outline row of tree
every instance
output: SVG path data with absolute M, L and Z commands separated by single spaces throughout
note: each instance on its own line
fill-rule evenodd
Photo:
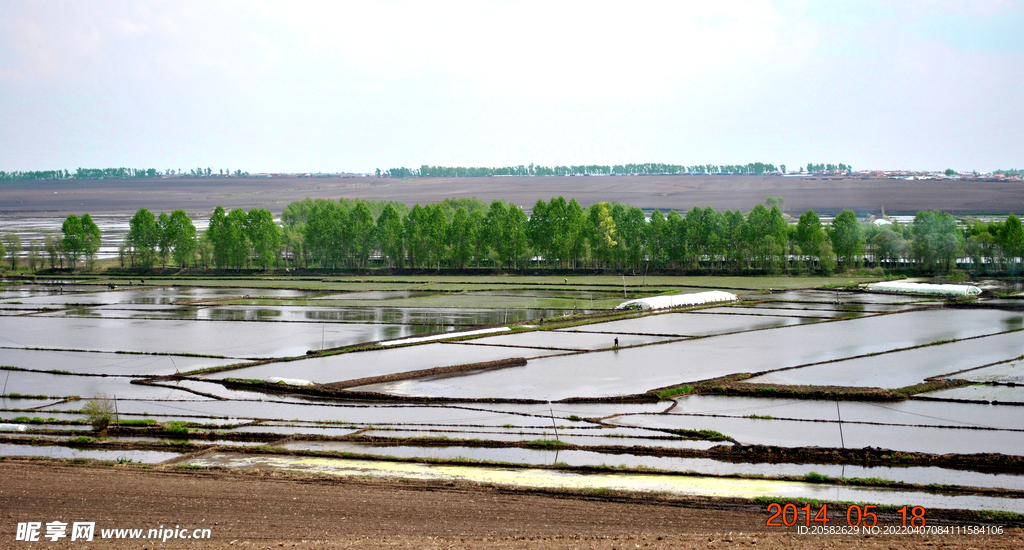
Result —
M 168 266 L 228 269 L 286 267 L 333 269 L 378 267 L 424 269 L 459 269 L 481 267 L 518 270 L 524 268 L 655 270 L 776 273 L 789 272 L 830 273 L 838 267 L 851 268 L 863 265 L 925 273 L 950 271 L 966 258 L 975 269 L 986 271 L 1016 271 L 1024 252 L 1024 228 L 1013 214 L 1004 221 L 960 223 L 949 214 L 935 211 L 920 212 L 911 223 L 882 225 L 862 222 L 848 209 L 826 224 L 812 211 L 804 212 L 794 225 L 782 212 L 783 200 L 773 197 L 747 214 L 737 210 L 693 209 L 685 213 L 655 210 L 649 215 L 635 206 L 603 202 L 584 208 L 577 202 L 558 197 L 536 203 L 530 216 L 518 205 L 497 200 L 488 204 L 475 199 L 451 199 L 410 209 L 402 203 L 353 200 L 304 199 L 286 206 L 279 225 L 267 209 L 215 209 L 206 231 L 200 233 L 183 209 L 157 215 L 142 207 L 130 220 L 128 233 L 119 249 L 122 265 L 136 267 Z M 44 247 L 52 267 L 74 266 L 83 259 L 91 264 L 99 248 L 100 230 L 87 213 L 80 218 L 72 214 L 64 221 L 61 238 L 48 237 Z M 21 245 L 5 235 L 0 252 L 5 248 L 14 268 Z M 39 257 L 34 245 L 30 249 L 30 266 L 34 269 Z
M 129 230 L 119 250 L 121 261 L 131 267 L 149 268 L 157 264 L 166 267 L 169 260 L 177 267 L 193 267 L 235 269 L 251 267 L 268 268 L 280 258 L 281 228 L 274 221 L 272 214 L 267 209 L 255 208 L 250 210 L 234 209 L 229 213 L 218 205 L 210 219 L 208 229 L 200 236 L 193 222 L 184 210 L 178 209 L 169 214 L 162 213 L 158 217 L 145 208 L 139 209 L 129 222 Z
M 740 165 L 686 165 L 655 163 L 650 163 L 615 165 L 595 165 L 543 166 L 533 164 L 501 167 L 453 167 L 422 165 L 418 169 L 402 167 L 385 170 L 375 169 L 376 176 L 395 178 L 420 177 L 478 177 L 511 176 L 589 176 L 634 175 L 695 174 L 752 174 L 756 175 L 785 172 L 785 166 L 781 165 L 781 170 L 773 164 L 757 162 Z
M 884 268 L 936 272 L 954 270 L 959 259 L 971 258 L 978 269 L 1015 269 L 1024 251 L 1024 232 L 1016 215 L 1003 222 L 980 222 L 961 226 L 949 213 L 921 211 L 911 224 L 874 225 L 861 222 L 851 210 L 845 210 L 827 225 L 812 211 L 805 212 L 794 225 L 782 213 L 783 200 L 774 197 L 745 215 L 739 211 L 695 208 L 686 213 L 653 211 L 649 217 L 638 207 L 615 203 L 599 203 L 584 209 L 577 201 L 558 197 L 536 203 L 528 217 L 521 207 L 498 200 L 487 204 L 474 199 L 453 199 L 408 209 L 403 203 L 316 199 L 294 202 L 285 208 L 279 235 L 265 212 L 256 220 L 253 211 L 234 210 L 224 218 L 233 221 L 233 230 L 219 229 L 221 222 L 212 221 L 207 237 L 215 248 L 211 264 L 219 268 L 266 267 L 272 264 L 327 269 L 382 267 L 432 269 L 483 267 L 510 269 L 545 267 L 564 269 L 665 269 L 717 272 L 831 272 L 840 266 L 850 268 L 865 264 Z M 202 254 L 192 261 L 208 265 Z M 228 252 L 215 252 L 218 245 Z
M 72 213 L 64 220 L 60 237 L 49 235 L 45 236 L 41 249 L 36 242 L 27 243 L 26 258 L 28 266 L 33 271 L 40 265 L 43 251 L 47 254 L 51 268 L 64 267 L 66 261 L 68 266 L 74 268 L 79 261 L 85 260 L 91 267 L 100 248 L 101 242 L 101 231 L 89 214 L 85 214 L 80 218 Z M 17 234 L 7 233 L 0 240 L 0 257 L 5 256 L 12 269 L 17 269 L 22 249 L 22 242 Z
M 849 172 L 853 171 L 852 166 L 842 163 L 834 164 L 828 163 L 820 164 L 808 163 L 806 167 L 807 172 L 813 173 L 828 172 Z
M 239 170 L 232 171 L 221 169 L 216 172 L 211 168 L 195 168 L 188 171 L 169 169 L 162 171 L 152 168 L 140 169 L 120 167 L 96 169 L 88 168 L 77 168 L 75 172 L 71 173 L 67 170 L 19 171 L 6 172 L 0 170 L 0 181 L 11 180 L 63 180 L 74 179 L 78 180 L 93 179 L 125 179 L 156 178 L 162 175 L 167 176 L 176 175 L 194 177 L 212 177 L 216 175 L 222 177 L 247 177 L 250 173 Z

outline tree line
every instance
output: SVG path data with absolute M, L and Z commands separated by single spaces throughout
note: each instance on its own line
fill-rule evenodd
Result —
M 751 174 L 756 175 L 785 172 L 785 166 L 781 164 L 781 169 L 770 163 L 755 162 L 741 165 L 689 165 L 654 163 L 610 165 L 590 165 L 544 166 L 534 164 L 498 167 L 453 167 L 422 165 L 418 168 L 401 167 L 384 170 L 376 169 L 375 174 L 380 177 L 398 178 L 417 177 L 466 177 L 525 176 L 589 176 L 634 175 L 711 174 Z
M 870 267 L 918 273 L 940 273 L 955 270 L 964 259 L 978 272 L 1018 272 L 1024 251 L 1024 228 L 1015 214 L 1002 221 L 960 223 L 947 212 L 922 211 L 908 224 L 879 224 L 863 222 L 847 209 L 826 224 L 812 211 L 804 212 L 794 224 L 783 212 L 784 201 L 776 196 L 747 212 L 696 207 L 686 212 L 653 210 L 650 214 L 632 205 L 603 202 L 584 208 L 576 201 L 557 197 L 536 202 L 529 216 L 520 206 L 496 199 L 489 204 L 469 197 L 410 207 L 398 202 L 352 200 L 307 199 L 286 205 L 279 224 L 267 209 L 214 209 L 207 229 L 201 233 L 183 209 L 157 215 L 142 207 L 129 221 L 129 231 L 118 249 L 121 266 L 135 268 L 168 267 L 218 269 L 312 268 L 329 270 L 383 268 L 438 270 L 476 268 L 511 270 L 531 269 L 707 272 L 712 273 L 831 273 L 839 269 Z M 100 230 L 87 213 L 80 218 L 72 214 L 64 221 L 61 238 L 47 237 L 43 248 L 52 267 L 74 267 L 83 259 L 91 266 L 99 248 Z M 12 266 L 16 267 L 20 245 L 6 235 L 2 242 Z M 42 251 L 30 248 L 32 270 Z
M 83 168 L 79 167 L 73 174 L 66 169 L 34 171 L 14 171 L 10 172 L 0 171 L 0 181 L 33 180 L 78 180 L 101 179 L 129 179 L 152 178 L 175 175 L 185 177 L 248 177 L 250 173 L 239 170 L 232 171 L 220 169 L 216 172 L 211 168 L 195 168 L 185 171 L 178 169 L 167 169 L 162 171 L 152 168 L 146 168 L 142 169 L 121 167 L 117 168 Z

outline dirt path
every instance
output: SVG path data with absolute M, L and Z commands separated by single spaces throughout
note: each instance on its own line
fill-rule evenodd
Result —
M 14 541 L 17 522 L 96 521 L 97 534 L 93 543 L 65 539 L 53 546 L 73 548 L 152 548 L 161 542 L 149 540 L 99 540 L 100 529 L 152 528 L 177 526 L 212 530 L 208 541 L 169 540 L 160 547 L 173 548 L 272 547 L 331 548 L 721 548 L 738 546 L 770 548 L 823 548 L 900 547 L 932 544 L 971 548 L 1019 548 L 1024 542 L 1024 531 L 1010 530 L 1002 536 L 932 536 L 820 537 L 765 528 L 766 514 L 751 506 L 698 500 L 616 499 L 521 492 L 482 487 L 441 486 L 376 480 L 305 478 L 285 476 L 76 465 L 8 459 L 0 463 L 0 548 L 44 547 L 49 541 L 29 544 Z

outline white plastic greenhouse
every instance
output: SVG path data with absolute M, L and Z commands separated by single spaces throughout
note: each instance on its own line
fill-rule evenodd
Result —
M 981 289 L 972 285 L 938 284 L 900 282 L 882 282 L 869 286 L 869 291 L 883 293 L 910 294 L 937 296 L 947 296 L 951 297 L 962 296 L 975 296 L 982 293 Z
M 652 297 L 629 300 L 618 305 L 615 309 L 641 309 L 646 310 L 671 308 L 737 300 L 737 295 L 722 291 L 708 291 L 697 293 Z

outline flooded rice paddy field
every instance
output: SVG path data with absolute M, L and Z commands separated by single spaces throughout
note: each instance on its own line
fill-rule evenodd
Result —
M 956 470 L 933 467 L 868 467 L 856 465 L 774 463 L 738 463 L 709 459 L 672 456 L 648 456 L 617 452 L 599 452 L 583 450 L 551 450 L 524 448 L 489 448 L 461 446 L 457 444 L 441 447 L 434 446 L 428 447 L 381 445 L 347 441 L 293 441 L 282 444 L 289 450 L 309 451 L 371 456 L 382 458 L 424 458 L 518 464 L 537 466 L 557 466 L 627 468 L 718 476 L 730 476 L 803 477 L 813 473 L 835 478 L 872 478 L 919 485 L 928 485 L 939 479 L 949 480 L 960 486 L 1020 490 L 1024 490 L 1024 475 L 996 474 Z
M 977 401 L 983 403 L 989 403 L 1024 404 L 1024 387 L 1016 386 L 992 385 L 974 385 L 926 393 L 922 395 L 932 398 Z
M 979 371 L 988 369 L 971 370 L 958 374 L 953 373 L 1002 361 L 1009 357 L 1024 355 L 1024 335 L 1019 332 L 1008 332 L 884 354 L 856 358 L 773 372 L 746 380 L 753 383 L 800 385 L 818 385 L 896 388 L 913 385 L 929 378 L 945 375 L 975 381 L 985 381 Z
M 1024 383 L 1024 361 L 1009 361 L 987 367 L 962 372 L 951 376 L 951 378 L 968 380 L 974 382 L 992 382 L 1020 384 Z
M 190 459 L 191 465 L 236 468 L 255 467 L 303 471 L 344 476 L 399 477 L 424 480 L 459 480 L 476 483 L 571 490 L 601 490 L 659 492 L 674 494 L 748 498 L 771 496 L 783 498 L 807 498 L 830 501 L 876 502 L 880 504 L 897 505 L 911 503 L 929 508 L 1002 510 L 1019 513 L 1024 512 L 1024 501 L 1019 499 L 974 495 L 944 495 L 921 491 L 838 486 L 800 482 L 753 479 L 742 479 L 654 474 L 583 474 L 574 472 L 544 469 L 526 469 L 479 466 L 467 466 L 313 457 L 255 456 L 224 453 L 216 453 Z
M 623 300 L 622 291 L 597 288 L 522 288 L 494 283 L 469 289 L 454 282 L 433 282 L 416 289 L 408 282 L 309 284 L 309 288 L 262 288 L 258 285 L 164 286 L 118 286 L 68 280 L 29 285 L 9 283 L 0 294 L 0 383 L 4 384 L 0 420 L 52 438 L 90 431 L 81 408 L 93 397 L 115 398 L 118 417 L 161 427 L 184 421 L 193 434 L 213 429 L 224 439 L 204 435 L 203 447 L 257 446 L 280 440 L 268 453 L 253 456 L 224 453 L 184 458 L 191 465 L 261 465 L 341 474 L 490 480 L 525 486 L 659 490 L 692 494 L 793 496 L 882 503 L 942 503 L 935 506 L 1017 510 L 1020 500 L 957 493 L 947 499 L 932 491 L 729 478 L 733 476 L 872 478 L 924 487 L 931 484 L 1024 491 L 1024 471 L 906 465 L 718 459 L 714 453 L 756 444 L 791 449 L 883 449 L 932 455 L 990 453 L 1024 457 L 1024 428 L 1017 403 L 1024 403 L 1020 357 L 1024 354 L 1024 314 L 995 300 L 985 309 L 952 308 L 918 297 L 810 290 L 744 294 L 742 305 L 723 304 L 687 312 L 634 314 L 593 322 Z M 772 388 L 905 388 L 950 375 L 970 383 L 996 383 L 922 391 L 922 398 L 880 401 L 773 398 Z M 38 446 L 3 443 L 0 455 L 160 462 L 181 456 L 183 451 L 78 449 L 56 444 Z M 510 333 L 386 348 L 375 342 L 493 327 L 511 327 Z M 701 381 L 754 374 L 731 385 L 758 389 L 757 396 L 702 394 Z M 533 470 L 386 462 L 386 458 L 507 463 L 556 469 Z M 361 461 L 287 456 L 297 452 L 362 454 L 377 460 Z M 380 382 L 302 390 L 287 381 L 329 384 L 370 378 Z M 113 439 L 126 444 L 159 444 L 170 436 L 119 435 Z M 627 472 L 562 471 L 558 469 L 624 467 Z M 504 366 L 502 361 L 521 358 L 525 366 Z M 628 469 L 663 472 L 638 476 Z M 222 385 L 230 377 L 243 385 Z

